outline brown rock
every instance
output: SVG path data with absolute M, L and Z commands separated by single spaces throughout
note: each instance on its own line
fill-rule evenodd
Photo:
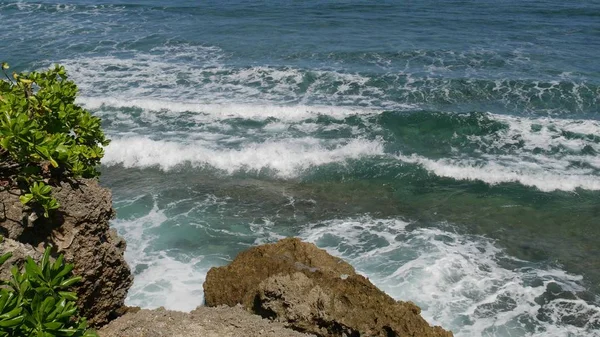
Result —
M 394 336 L 449 337 L 453 334 L 438 327 L 431 327 L 420 315 L 420 310 L 414 303 L 396 301 L 370 283 L 368 279 L 356 273 L 350 265 L 309 243 L 303 243 L 299 240 L 288 238 L 273 244 L 256 247 L 242 253 L 228 266 L 210 269 L 204 285 L 206 304 L 211 306 L 225 304 L 232 306 L 240 302 L 247 310 L 283 323 L 289 327 L 299 331 L 313 333 L 319 336 Z
M 87 317 L 92 326 L 107 323 L 114 311 L 122 307 L 128 290 L 134 280 L 124 259 L 125 243 L 109 226 L 109 221 L 114 215 L 110 190 L 99 186 L 96 180 L 86 179 L 69 183 L 64 182 L 53 189 L 53 194 L 61 205 L 51 219 L 45 219 L 34 210 L 21 205 L 18 198 L 20 194 L 19 190 L 0 191 L 0 233 L 9 238 L 33 246 L 39 252 L 43 252 L 44 247 L 50 244 L 56 248 L 56 254 L 63 253 L 67 261 L 75 264 L 74 273 L 84 279 L 77 285 L 78 303 L 82 315 Z
M 0 234 L 8 238 L 19 238 L 22 234 L 28 223 L 27 215 L 24 211 L 24 208 L 19 200 L 20 190 L 1 190 L 0 195 Z
M 232 306 L 241 303 L 250 309 L 259 283 L 270 276 L 285 273 L 289 274 L 301 270 L 312 272 L 317 270 L 337 276 L 344 274 L 355 274 L 354 268 L 343 260 L 332 256 L 323 250 L 310 243 L 304 243 L 294 238 L 286 238 L 274 244 L 261 245 L 240 253 L 230 265 L 217 268 L 211 268 L 207 274 L 206 280 L 203 286 L 205 294 L 205 301 L 207 306 L 227 305 Z
M 432 337 L 453 336 L 440 327 L 431 327 L 420 315 L 420 308 L 411 302 L 395 301 L 374 286 L 362 275 L 351 275 L 346 278 L 335 278 L 317 273 L 309 277 L 300 271 L 293 274 L 285 274 L 273 276 L 261 282 L 258 288 L 258 294 L 255 304 L 266 316 L 274 318 L 299 331 L 314 333 L 320 336 L 407 336 Z
M 31 256 L 35 261 L 39 261 L 42 257 L 42 253 L 38 252 L 35 248 L 28 244 L 21 243 L 17 241 L 10 239 L 4 239 L 0 244 L 0 256 L 10 252 L 12 255 L 3 265 L 0 269 L 0 280 L 8 280 L 12 278 L 11 270 L 12 266 L 17 266 L 20 270 L 24 265 L 26 257 Z
M 270 321 L 249 313 L 240 307 L 219 307 L 215 308 L 199 307 L 190 313 L 171 311 L 162 309 L 150 310 L 140 310 L 134 313 L 130 312 L 104 326 L 99 332 L 101 337 L 241 337 L 308 337 L 310 336 L 286 328 L 280 323 Z

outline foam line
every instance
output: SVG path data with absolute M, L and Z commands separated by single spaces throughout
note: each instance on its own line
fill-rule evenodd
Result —
M 169 170 L 179 165 L 187 163 L 199 167 L 210 166 L 229 173 L 243 170 L 258 171 L 265 169 L 275 170 L 278 176 L 286 178 L 294 177 L 311 167 L 358 158 L 383 154 L 383 147 L 381 142 L 361 139 L 355 139 L 345 143 L 328 147 L 324 145 L 316 139 L 309 138 L 277 140 L 246 144 L 240 149 L 219 149 L 213 148 L 206 142 L 199 142 L 187 144 L 175 142 L 150 139 L 146 137 L 133 137 L 113 140 L 106 150 L 103 164 L 109 166 L 121 164 L 126 167 L 158 167 L 164 170 Z
M 589 174 L 589 170 L 557 171 L 549 170 L 536 163 L 527 163 L 518 161 L 508 162 L 490 161 L 483 164 L 476 160 L 464 159 L 443 159 L 435 160 L 414 154 L 409 156 L 400 154 L 396 158 L 407 163 L 419 164 L 428 171 L 438 176 L 452 178 L 458 180 L 477 180 L 492 185 L 503 183 L 519 183 L 526 186 L 534 187 L 545 192 L 550 192 L 558 190 L 565 191 L 574 191 L 578 188 L 595 191 L 600 190 L 600 177 Z M 564 166 L 568 166 L 568 162 L 563 162 Z

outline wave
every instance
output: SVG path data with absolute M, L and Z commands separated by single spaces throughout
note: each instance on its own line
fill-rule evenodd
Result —
M 383 124 L 393 133 L 395 138 L 390 139 L 402 150 L 395 154 L 395 158 L 405 163 L 415 164 L 438 176 L 460 180 L 481 181 L 491 185 L 506 183 L 518 183 L 547 192 L 559 190 L 564 191 L 573 191 L 577 189 L 600 190 L 600 161 L 597 155 L 600 151 L 600 121 L 586 120 L 520 117 L 483 113 L 461 115 L 455 114 L 422 112 L 411 114 L 384 114 L 380 117 Z
M 557 157 L 561 155 L 579 155 L 591 158 L 600 151 L 600 121 L 585 119 L 561 119 L 545 117 L 532 117 L 512 116 L 487 113 L 476 113 L 460 114 L 423 111 L 410 113 L 385 112 L 378 117 L 380 126 L 387 129 L 396 137 L 396 141 L 411 145 L 416 148 L 425 143 L 434 145 L 438 153 L 452 154 L 451 146 L 476 156 L 480 154 L 505 154 L 528 155 L 543 154 L 549 157 Z
M 284 104 L 288 103 L 326 105 L 332 103 L 365 107 L 378 106 L 401 107 L 405 104 L 386 98 L 382 88 L 369 84 L 371 78 L 362 74 L 331 70 L 307 69 L 284 66 L 263 66 L 243 67 L 228 65 L 224 52 L 218 48 L 207 46 L 169 46 L 154 48 L 148 52 L 138 52 L 133 55 L 118 55 L 87 57 L 61 60 L 80 87 L 85 96 L 106 96 L 115 97 L 126 101 L 131 98 L 143 99 L 149 97 L 158 97 L 172 101 L 176 100 L 225 103 L 234 102 L 272 104 Z
M 145 51 L 131 51 L 104 56 L 93 56 L 61 60 L 87 97 L 104 97 L 108 96 L 126 101 L 130 99 L 141 100 L 150 97 L 176 101 L 196 101 L 206 103 L 237 103 L 321 105 L 349 106 L 382 109 L 403 109 L 407 107 L 444 108 L 451 106 L 455 112 L 465 112 L 483 108 L 495 112 L 512 111 L 549 114 L 594 113 L 600 97 L 600 86 L 588 81 L 565 74 L 551 79 L 531 79 L 518 76 L 495 78 L 477 76 L 471 72 L 460 75 L 452 64 L 447 71 L 442 71 L 436 60 L 420 69 L 407 70 L 403 67 L 388 69 L 384 72 L 350 72 L 344 69 L 310 68 L 278 65 L 264 66 L 242 66 L 232 64 L 226 52 L 214 46 L 184 45 L 168 45 Z M 487 58 L 488 53 L 472 53 L 476 56 L 457 56 L 450 52 L 441 52 L 432 56 L 425 52 L 423 59 L 443 57 Z M 475 59 L 476 64 L 482 61 Z
M 380 113 L 372 110 L 331 107 L 291 106 L 286 107 L 226 104 L 167 103 L 149 100 L 125 102 L 120 100 L 84 99 L 84 105 L 99 109 L 99 113 L 111 113 L 111 121 L 125 125 L 124 132 L 114 132 L 116 138 L 107 149 L 103 164 L 107 166 L 119 165 L 142 168 L 155 167 L 168 171 L 185 164 L 198 168 L 212 168 L 228 174 L 239 172 L 261 173 L 280 178 L 296 178 L 307 174 L 310 169 L 334 163 L 345 163 L 349 160 L 363 160 L 377 156 L 380 167 L 393 176 L 400 169 L 393 160 L 418 166 L 439 177 L 482 182 L 491 185 L 516 183 L 546 192 L 559 191 L 600 190 L 600 137 L 600 122 L 591 120 L 532 118 L 477 113 L 464 115 L 441 113 Z M 135 114 L 114 114 L 114 109 L 121 109 L 132 107 L 151 112 L 140 117 L 142 121 L 130 119 Z M 360 164 L 349 169 L 364 169 Z
M 114 139 L 106 149 L 106 153 L 102 163 L 107 166 L 120 165 L 139 168 L 158 167 L 164 170 L 169 170 L 186 163 L 196 167 L 212 167 L 230 174 L 239 171 L 261 172 L 263 170 L 273 170 L 278 177 L 287 178 L 295 177 L 311 167 L 333 163 L 342 163 L 350 159 L 356 159 L 369 156 L 383 155 L 383 145 L 378 141 L 355 139 L 345 143 L 328 145 L 313 138 L 273 140 L 257 143 L 244 144 L 241 149 L 218 149 L 212 148 L 210 142 L 198 142 L 186 144 L 175 142 L 156 140 L 144 137 L 133 137 L 129 138 Z
M 438 176 L 458 180 L 481 181 L 490 185 L 495 185 L 503 183 L 519 183 L 525 186 L 534 187 L 544 192 L 561 191 L 574 191 L 578 189 L 583 189 L 596 191 L 600 190 L 600 176 L 591 174 L 590 170 L 570 170 L 568 161 L 550 163 L 560 167 L 558 169 L 531 162 L 522 162 L 519 157 L 489 158 L 487 163 L 471 159 L 444 159 L 434 160 L 413 154 L 409 156 L 399 154 L 397 158 L 402 161 L 408 163 L 418 164 L 430 172 Z
M 350 262 L 361 273 L 368 276 L 371 281 L 392 296 L 401 300 L 411 300 L 421 307 L 423 316 L 429 321 L 452 330 L 456 336 L 581 336 L 593 334 L 600 326 L 600 306 L 577 297 L 576 293 L 584 290 L 581 276 L 569 274 L 560 269 L 519 260 L 509 256 L 492 241 L 484 237 L 460 234 L 440 228 L 423 228 L 409 229 L 409 223 L 398 219 L 378 219 L 365 217 L 356 219 L 339 219 L 311 225 L 303 229 L 299 236 Z
M 508 129 L 499 140 L 492 142 L 495 147 L 504 147 L 522 142 L 522 148 L 533 151 L 538 149 L 555 152 L 564 149 L 568 152 L 574 152 L 591 151 L 596 153 L 600 152 L 600 121 L 580 119 L 559 119 L 546 117 L 532 118 L 491 114 L 489 116 L 495 120 L 508 125 Z
M 14 10 L 28 12 L 54 13 L 56 12 L 61 13 L 72 12 L 96 14 L 100 11 L 106 11 L 108 10 L 113 11 L 117 10 L 120 11 L 129 8 L 137 8 L 144 7 L 143 5 L 129 4 L 85 4 L 63 3 L 49 3 L 25 1 L 14 1 L 10 2 L 0 2 L 0 9 L 7 10 Z
M 109 119 L 116 109 L 130 108 L 139 109 L 149 112 L 161 112 L 176 117 L 185 112 L 194 113 L 193 120 L 203 122 L 239 118 L 262 121 L 272 118 L 282 121 L 291 122 L 296 122 L 315 118 L 323 115 L 331 118 L 340 119 L 356 115 L 371 115 L 380 112 L 375 109 L 368 108 L 346 107 L 318 105 L 288 105 L 290 106 L 271 104 L 245 104 L 227 103 L 215 104 L 199 102 L 171 101 L 152 99 L 133 99 L 127 100 L 115 98 L 97 97 L 79 97 L 78 102 L 88 109 L 93 110 Z

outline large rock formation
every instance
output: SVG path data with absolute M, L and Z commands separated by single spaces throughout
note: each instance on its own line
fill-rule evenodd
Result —
M 368 279 L 356 273 L 352 266 L 309 243 L 304 243 L 297 239 L 288 238 L 275 243 L 256 247 L 239 254 L 230 265 L 211 269 L 208 273 L 204 285 L 205 299 L 208 306 L 241 304 L 248 310 L 274 320 L 282 322 L 287 326 L 299 331 L 313 333 L 322 337 L 363 336 L 396 336 L 447 337 L 453 334 L 438 327 L 431 327 L 420 315 L 420 309 L 411 302 L 396 301 L 370 283 Z
M 110 190 L 98 186 L 97 180 L 82 180 L 69 183 L 64 182 L 59 186 L 54 188 L 53 194 L 60 204 L 60 209 L 55 212 L 51 219 L 45 219 L 28 207 L 22 206 L 19 200 L 20 191 L 16 189 L 0 192 L 0 234 L 23 244 L 19 249 L 34 249 L 38 252 L 43 252 L 44 247 L 50 244 L 54 246 L 56 255 L 62 252 L 68 262 L 75 263 L 74 274 L 82 276 L 83 280 L 77 285 L 78 303 L 82 315 L 87 317 L 92 326 L 106 323 L 117 309 L 123 306 L 127 292 L 133 281 L 129 268 L 124 259 L 125 242 L 109 226 L 109 221 L 114 215 Z M 3 251 L 11 250 L 15 243 L 9 240 L 1 246 Z M 4 270 L 10 267 L 10 261 L 3 266 Z
M 270 321 L 249 313 L 240 307 L 219 307 L 215 308 L 199 307 L 190 313 L 165 310 L 161 308 L 154 310 L 143 310 L 128 313 L 111 322 L 99 331 L 100 337 L 241 337 L 309 337 L 310 335 L 303 334 L 286 328 L 280 323 Z
M 230 265 L 210 269 L 208 273 L 204 284 L 205 300 L 207 306 L 227 305 L 234 306 L 239 303 L 243 304 L 248 308 L 252 307 L 258 285 L 264 280 L 271 276 L 281 274 L 292 274 L 300 270 L 313 273 L 315 271 L 337 277 L 344 275 L 356 274 L 354 268 L 343 260 L 333 256 L 311 244 L 302 242 L 298 239 L 289 238 L 282 240 L 275 244 L 268 244 L 255 247 L 240 253 Z

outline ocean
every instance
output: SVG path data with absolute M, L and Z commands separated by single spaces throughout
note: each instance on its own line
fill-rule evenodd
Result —
M 128 241 L 126 257 L 136 278 L 127 298 L 127 305 L 188 311 L 203 303 L 202 283 L 209 268 L 227 264 L 243 249 L 295 235 L 343 258 L 394 298 L 418 303 L 426 320 L 453 331 L 458 336 L 600 336 L 600 1 L 513 0 L 445 1 L 298 1 L 82 0 L 0 1 L 0 59 L 19 71 L 41 70 L 55 63 L 63 64 L 81 91 L 77 102 L 99 117 L 112 141 L 103 160 L 101 183 L 112 190 L 117 215 L 111 225 Z

